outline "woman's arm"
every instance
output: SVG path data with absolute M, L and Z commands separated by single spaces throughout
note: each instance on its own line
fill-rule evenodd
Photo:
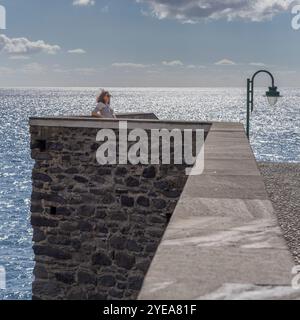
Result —
M 92 112 L 92 116 L 95 117 L 99 118 L 103 118 L 102 109 L 102 107 L 100 103 L 99 103 Z
M 93 111 L 92 113 L 92 117 L 102 118 L 102 116 L 100 112 Z

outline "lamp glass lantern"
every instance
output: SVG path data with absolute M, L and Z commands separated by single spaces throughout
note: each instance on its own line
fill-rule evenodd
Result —
M 273 107 L 276 105 L 279 99 L 280 98 L 282 97 L 277 89 L 277 87 L 273 86 L 271 87 L 268 88 L 270 89 L 266 92 L 266 96 L 268 100 L 270 106 Z

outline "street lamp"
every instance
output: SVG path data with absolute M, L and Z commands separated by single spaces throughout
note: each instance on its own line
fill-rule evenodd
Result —
M 260 70 L 255 73 L 251 79 L 247 79 L 247 136 L 249 139 L 250 135 L 250 116 L 253 111 L 254 107 L 254 81 L 256 76 L 261 73 L 265 73 L 269 75 L 271 77 L 272 85 L 266 93 L 266 96 L 268 100 L 270 106 L 274 106 L 277 104 L 278 100 L 281 96 L 280 93 L 275 85 L 274 77 L 273 76 L 269 71 L 264 70 Z

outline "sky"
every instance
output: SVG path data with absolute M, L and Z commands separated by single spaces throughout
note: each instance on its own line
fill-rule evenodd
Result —
M 298 87 L 300 83 L 300 30 L 292 29 L 292 20 L 297 18 L 296 13 L 291 11 L 298 1 L 279 0 L 112 0 L 0 0 L 0 7 L 6 11 L 6 29 L 0 30 L 0 87 L 25 86 L 131 87 L 199 87 L 228 87 L 244 86 L 247 77 L 257 70 L 263 68 L 274 72 L 278 85 Z M 258 84 L 268 81 L 262 76 Z

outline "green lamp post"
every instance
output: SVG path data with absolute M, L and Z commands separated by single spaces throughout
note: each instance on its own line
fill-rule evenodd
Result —
M 250 116 L 254 109 L 254 81 L 256 76 L 261 73 L 265 73 L 269 75 L 271 77 L 272 85 L 266 93 L 266 96 L 270 105 L 270 106 L 274 106 L 277 104 L 278 100 L 281 96 L 280 93 L 275 85 L 274 77 L 273 76 L 269 71 L 265 70 L 259 70 L 253 75 L 251 79 L 247 79 L 247 136 L 249 139 L 250 135 Z

